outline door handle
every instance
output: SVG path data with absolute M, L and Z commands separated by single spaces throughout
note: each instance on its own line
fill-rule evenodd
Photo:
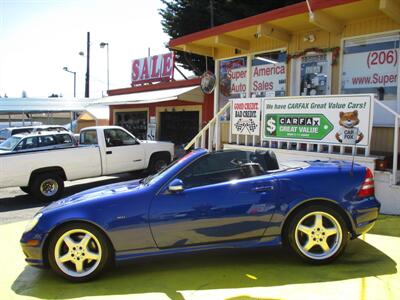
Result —
M 106 151 L 107 156 L 108 154 L 112 154 L 112 151 Z
M 271 191 L 275 188 L 272 186 L 258 186 L 260 187 L 256 187 L 251 190 L 254 192 L 260 192 Z

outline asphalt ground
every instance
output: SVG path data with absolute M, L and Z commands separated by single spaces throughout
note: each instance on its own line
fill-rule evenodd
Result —
M 27 220 L 33 217 L 33 215 L 48 203 L 40 201 L 25 193 L 18 187 L 11 188 L 0 189 L 0 225 L 15 222 Z M 115 176 L 105 176 L 93 178 L 78 180 L 70 182 L 65 182 L 65 189 L 64 196 L 68 196 L 85 190 L 103 185 L 124 181 L 136 179 L 144 176 L 144 174 L 137 172 L 139 173 L 129 173 L 119 174 Z
M 373 230 L 364 236 L 350 242 L 343 256 L 331 264 L 322 266 L 312 266 L 304 263 L 280 248 L 207 253 L 141 259 L 127 265 L 107 270 L 103 276 L 94 281 L 81 284 L 72 284 L 57 276 L 50 270 L 37 269 L 26 265 L 19 244 L 19 240 L 25 225 L 25 221 L 0 225 L 1 250 L 0 261 L 0 300 L 19 299 L 146 299 L 157 300 L 175 299 L 184 300 L 256 299 L 271 300 L 283 299 L 326 300 L 396 300 L 400 299 L 400 275 L 398 268 L 400 261 L 400 217 L 381 216 Z

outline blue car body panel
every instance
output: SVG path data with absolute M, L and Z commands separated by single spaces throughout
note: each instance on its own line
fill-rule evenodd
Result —
M 380 206 L 379 202 L 373 197 L 358 199 L 357 193 L 365 178 L 365 167 L 343 162 L 309 162 L 308 167 L 289 169 L 285 171 L 269 172 L 263 175 L 191 188 L 179 193 L 170 193 L 167 185 L 183 169 L 209 152 L 201 149 L 192 152 L 146 184 L 140 184 L 138 180 L 105 186 L 85 191 L 52 203 L 40 211 L 43 215 L 37 225 L 30 231 L 23 234 L 21 242 L 28 264 L 42 267 L 46 262 L 44 255 L 49 236 L 58 226 L 70 222 L 85 222 L 93 224 L 101 229 L 109 239 L 115 251 L 115 261 L 123 261 L 143 256 L 207 250 L 221 248 L 263 247 L 280 244 L 282 230 L 286 220 L 295 209 L 306 202 L 318 200 L 338 208 L 348 221 L 349 229 L 354 237 L 370 229 L 377 217 Z M 38 240 L 38 246 L 28 246 L 29 240 Z

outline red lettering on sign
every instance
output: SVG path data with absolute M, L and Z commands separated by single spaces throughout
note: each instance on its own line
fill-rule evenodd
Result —
M 172 51 L 171 53 L 133 60 L 132 63 L 132 75 L 131 77 L 132 81 L 132 85 L 145 83 L 150 82 L 159 81 L 163 81 L 173 79 L 174 63 L 174 54 Z
M 150 76 L 149 75 L 148 60 L 146 59 L 145 58 L 143 62 L 142 75 L 140 79 L 143 80 L 148 79 Z
M 169 77 L 171 73 L 171 69 L 173 66 L 172 67 L 171 62 L 172 58 L 170 54 L 168 53 L 163 55 L 163 68 L 162 77 Z
M 154 78 L 159 77 L 160 73 L 160 71 L 158 63 L 158 56 L 153 56 L 152 59 L 152 69 L 151 78 Z
M 138 80 L 139 76 L 140 68 L 140 61 L 138 60 L 134 60 L 132 63 L 132 81 L 134 81 Z

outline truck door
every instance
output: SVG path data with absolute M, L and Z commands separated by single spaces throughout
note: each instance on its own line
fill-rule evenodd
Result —
M 142 169 L 144 168 L 144 148 L 137 139 L 124 130 L 117 128 L 111 128 L 107 129 L 104 129 L 105 149 L 105 163 L 104 174 L 110 174 Z

